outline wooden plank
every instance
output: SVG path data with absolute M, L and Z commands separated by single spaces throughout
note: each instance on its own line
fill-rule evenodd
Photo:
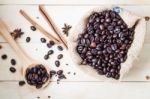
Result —
M 61 83 L 57 85 L 56 82 L 52 82 L 48 87 L 47 89 L 40 91 L 35 91 L 28 89 L 28 87 L 26 85 L 22 87 L 19 87 L 18 82 L 1 82 L 0 85 L 0 95 L 2 99 L 36 99 L 38 95 L 39 96 L 42 97 L 39 99 L 48 99 L 47 96 L 51 96 L 52 99 L 111 99 L 109 98 L 114 99 L 146 99 L 149 97 L 150 97 L 149 91 L 150 87 L 150 83 L 145 83 L 141 82 L 139 83 L 135 82 L 131 83 L 126 82 L 122 83 L 113 83 L 95 82 L 85 82 L 81 83 L 77 82 L 61 82 Z M 9 90 L 6 90 L 7 89 Z
M 62 0 L 58 2 L 55 0 L 12 0 L 14 1 L 10 0 L 1 0 L 0 3 L 1 4 L 66 4 L 64 5 L 69 4 L 74 4 L 72 5 L 77 4 L 150 4 L 149 0 L 91 0 L 93 1 L 89 0 Z
M 49 49 L 46 46 L 46 44 L 40 43 L 31 43 L 27 44 L 25 43 L 21 43 L 20 45 L 28 55 L 49 67 L 52 69 L 56 70 L 63 69 L 67 77 L 66 81 L 103 81 L 103 79 L 98 80 L 92 76 L 91 76 L 87 73 L 82 71 L 87 67 L 83 67 L 83 69 L 82 69 L 74 65 L 70 57 L 66 51 L 65 50 L 62 52 L 58 51 L 57 48 L 57 46 L 55 46 L 51 49 L 54 49 L 55 53 L 54 55 L 51 55 L 49 60 L 44 60 L 43 58 Z M 18 58 L 13 50 L 8 44 L 4 43 L 2 43 L 3 49 L 0 50 L 0 55 L 4 54 L 5 52 L 8 56 L 8 58 L 9 59 L 5 60 L 0 59 L 1 66 L 0 67 L 0 80 L 18 80 L 22 79 L 21 75 L 20 74 L 20 70 L 23 65 L 21 62 L 22 60 Z M 144 45 L 138 60 L 135 62 L 134 66 L 130 71 L 127 76 L 122 80 L 127 81 L 148 81 L 150 80 L 146 80 L 145 76 L 150 74 L 149 69 L 150 71 L 150 56 L 149 54 L 150 44 L 144 44 Z M 10 61 L 11 58 L 15 58 L 17 61 L 17 65 L 15 66 L 17 69 L 17 73 L 15 74 L 10 73 L 9 68 L 11 66 Z M 61 66 L 58 68 L 56 67 L 54 63 L 57 58 L 58 53 L 59 54 L 61 53 L 65 56 L 64 57 L 60 62 L 61 62 Z M 70 64 L 67 67 L 66 63 Z M 73 75 L 74 72 L 76 72 L 76 75 Z M 53 81 L 56 81 L 56 78 L 54 78 Z M 71 74 L 66 74 L 69 72 L 71 72 Z

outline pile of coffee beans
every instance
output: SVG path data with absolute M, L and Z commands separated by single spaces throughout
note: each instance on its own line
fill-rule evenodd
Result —
M 120 75 L 121 63 L 125 62 L 127 58 L 127 53 L 133 41 L 134 37 L 134 28 L 128 28 L 127 24 L 125 23 L 118 13 L 115 12 L 111 10 L 105 10 L 101 12 L 93 12 L 89 17 L 87 20 L 87 23 L 84 32 L 79 35 L 78 39 L 78 43 L 76 49 L 77 52 L 80 56 L 83 59 L 82 64 L 86 64 L 94 68 L 100 75 L 104 75 L 109 78 L 119 79 Z
M 49 74 L 48 74 L 46 69 L 42 64 L 38 64 L 40 65 L 37 65 L 31 68 L 28 68 L 26 71 L 26 75 L 25 76 L 28 84 L 34 86 L 38 89 L 42 87 L 44 83 L 45 84 L 48 80 L 49 78 Z

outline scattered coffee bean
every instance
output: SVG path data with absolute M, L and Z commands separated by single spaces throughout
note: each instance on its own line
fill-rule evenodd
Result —
M 52 70 L 50 72 L 50 78 L 54 76 L 53 75 L 57 74 L 56 73 L 56 71 Z
M 52 45 L 56 44 L 55 43 L 55 42 L 51 40 L 51 41 L 48 42 Z
M 57 84 L 59 84 L 60 80 L 61 79 L 57 79 Z
M 62 53 L 61 55 L 60 53 L 57 57 L 57 59 L 62 59 L 63 57 Z
M 81 34 L 78 36 L 78 40 L 76 48 L 77 53 L 79 54 L 82 60 L 81 64 L 88 65 L 95 69 L 100 75 L 104 75 L 109 78 L 110 77 L 116 79 L 116 80 L 119 79 L 120 75 L 120 73 L 121 63 L 125 62 L 127 58 L 127 54 L 128 50 L 130 47 L 134 38 L 134 25 L 132 28 L 128 28 L 127 24 L 124 21 L 119 14 L 114 11 L 110 10 L 105 10 L 101 12 L 93 12 L 89 17 L 87 23 L 87 25 L 85 25 L 85 31 Z
M 7 59 L 7 55 L 5 54 L 4 54 L 0 57 L 4 60 Z
M 57 46 L 58 50 L 61 51 L 63 50 L 63 47 L 61 46 Z
M 49 50 L 48 53 L 48 55 L 50 55 L 54 53 L 54 51 L 53 50 Z
M 146 78 L 146 80 L 150 80 L 150 76 L 147 75 Z
M 38 99 L 40 99 L 39 95 L 37 98 Z
M 30 27 L 32 31 L 36 31 L 36 27 L 34 26 L 32 26 Z
M 45 60 L 48 60 L 49 59 L 49 55 L 46 54 L 44 57 Z
M 150 19 L 149 15 L 148 17 L 147 15 L 145 18 L 146 21 L 149 21 Z
M 19 81 L 19 86 L 21 86 L 25 85 L 25 81 Z
M 11 63 L 12 65 L 16 65 L 16 60 L 15 59 L 11 59 Z
M 59 75 L 58 74 L 58 78 L 61 80 L 62 79 L 66 79 L 66 76 L 63 74 Z
M 37 19 L 39 19 L 38 15 L 36 18 Z
M 42 43 L 46 43 L 46 39 L 44 38 L 42 38 L 40 39 Z
M 38 89 L 42 87 L 44 83 L 45 84 L 48 80 L 49 79 L 49 75 L 46 69 L 42 64 L 39 64 L 35 66 L 30 68 L 27 68 L 25 76 L 26 79 L 28 84 L 32 86 L 34 86 Z
M 9 67 L 11 68 L 9 70 L 13 73 L 17 72 L 15 71 L 17 70 L 13 67 Z
M 58 75 L 62 75 L 63 74 L 63 70 L 58 70 L 57 73 Z
M 48 98 L 51 98 L 51 96 L 48 96 Z
M 30 42 L 31 38 L 29 37 L 27 37 L 26 40 L 26 42 Z
M 75 71 L 73 74 L 74 75 L 76 75 Z
M 56 61 L 55 62 L 56 67 L 59 67 L 60 66 L 60 62 L 58 60 Z
M 50 48 L 53 46 L 49 43 L 47 43 L 47 47 Z
M 68 74 L 72 73 L 70 72 L 66 73 Z

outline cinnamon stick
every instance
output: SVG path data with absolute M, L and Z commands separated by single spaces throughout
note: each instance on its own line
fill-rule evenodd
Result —
M 39 8 L 40 11 L 43 16 L 49 25 L 53 30 L 56 34 L 60 40 L 59 41 L 67 48 L 68 48 L 67 45 L 67 44 L 64 38 L 63 38 L 59 29 L 53 21 L 51 17 L 49 16 L 44 7 L 45 6 L 40 5 Z
M 20 10 L 20 14 L 23 16 L 34 26 L 42 33 L 47 37 L 52 40 L 56 43 L 59 43 L 59 40 L 49 33 L 41 26 L 32 19 L 31 19 L 29 15 L 26 14 L 28 13 L 24 12 L 26 11 Z

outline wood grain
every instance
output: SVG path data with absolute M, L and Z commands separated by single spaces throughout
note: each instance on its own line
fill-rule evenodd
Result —
M 142 50 L 139 56 L 139 59 L 135 62 L 134 66 L 130 71 L 126 77 L 124 77 L 123 82 L 117 83 L 107 83 L 102 80 L 98 80 L 79 69 L 78 67 L 73 64 L 66 50 L 62 52 L 57 50 L 57 44 L 53 47 L 55 55 L 52 55 L 49 60 L 45 61 L 43 58 L 49 49 L 45 46 L 47 45 L 40 42 L 40 37 L 44 37 L 48 40 L 45 36 L 38 31 L 34 32 L 30 30 L 30 25 L 19 13 L 19 9 L 23 9 L 28 12 L 30 16 L 33 16 L 33 19 L 39 24 L 47 31 L 55 35 L 41 15 L 38 10 L 38 5 L 0 5 L 0 13 L 1 11 L 0 17 L 4 19 L 9 25 L 11 31 L 16 28 L 21 27 L 24 32 L 24 34 L 21 39 L 18 39 L 17 42 L 24 51 L 31 57 L 38 61 L 47 65 L 52 69 L 58 70 L 63 69 L 68 79 L 62 81 L 57 86 L 56 78 L 53 78 L 51 83 L 49 87 L 45 91 L 41 92 L 31 92 L 26 86 L 20 87 L 18 85 L 18 81 L 23 79 L 20 75 L 20 70 L 22 66 L 22 62 L 21 61 L 13 50 L 4 39 L 0 35 L 0 45 L 4 46 L 0 51 L 0 55 L 5 53 L 9 56 L 7 60 L 2 60 L 0 57 L 0 96 L 3 99 L 36 99 L 38 95 L 43 99 L 47 99 L 48 94 L 54 99 L 111 99 L 146 99 L 150 96 L 149 92 L 150 86 L 150 80 L 146 80 L 145 77 L 146 75 L 150 75 L 150 51 L 149 53 L 150 47 L 150 22 L 147 22 L 147 31 L 144 45 Z M 78 22 L 85 12 L 92 8 L 99 6 L 97 5 L 93 5 L 89 6 L 85 5 L 81 6 L 73 5 L 64 6 L 57 5 L 53 6 L 46 6 L 47 11 L 49 12 L 54 19 L 53 19 L 58 27 L 62 27 L 65 22 L 66 22 L 74 27 Z M 150 10 L 149 12 L 150 7 L 149 5 L 131 6 L 120 6 L 143 16 L 150 16 Z M 11 65 L 9 60 L 13 58 L 17 59 L 17 66 L 16 64 L 17 72 L 14 74 L 10 73 L 9 69 Z M 62 65 L 58 68 L 55 67 L 54 62 L 57 58 L 57 55 L 61 53 L 65 53 L 64 58 L 60 61 Z M 31 41 L 29 44 L 25 41 L 27 36 L 31 36 Z M 29 1 L 16 1 L 19 3 L 29 3 Z M 72 72 L 69 76 L 67 72 Z M 67 67 L 66 63 L 70 63 Z M 72 74 L 76 71 L 76 75 Z M 9 2 L 7 0 L 4 2 Z M 36 18 L 39 17 L 39 19 Z M 34 3 L 37 1 L 33 2 Z M 77 13 L 74 12 L 79 12 Z M 85 68 L 87 67 L 82 67 Z

